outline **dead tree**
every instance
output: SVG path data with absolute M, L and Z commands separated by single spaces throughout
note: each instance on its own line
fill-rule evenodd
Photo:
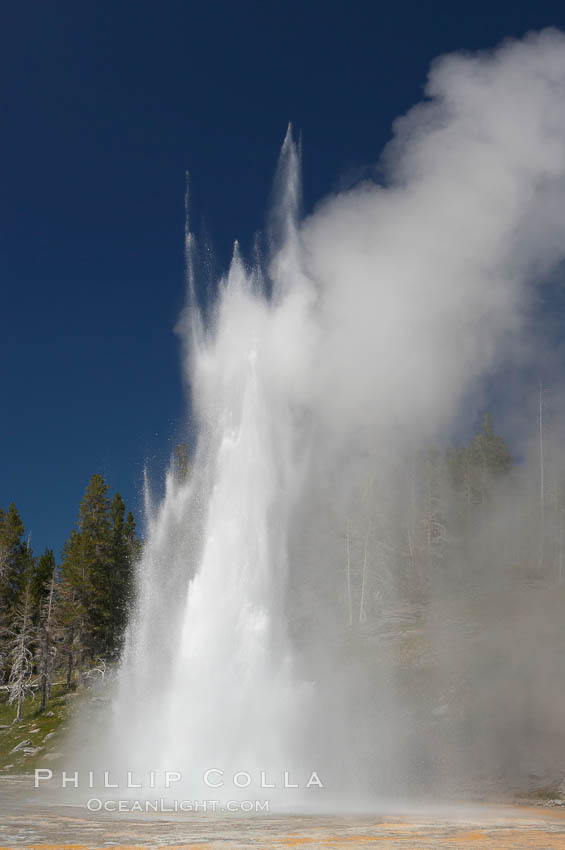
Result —
M 52 678 L 57 647 L 57 626 L 55 614 L 55 577 L 53 573 L 51 580 L 49 592 L 42 602 L 40 610 L 39 637 L 39 667 L 41 695 L 40 712 L 45 709 L 47 699 L 50 693 Z
M 33 666 L 33 659 L 31 649 L 34 633 L 32 615 L 32 596 L 28 585 L 26 589 L 23 601 L 16 610 L 10 631 L 11 638 L 9 655 L 10 665 L 10 671 L 8 683 L 9 704 L 16 703 L 17 710 L 14 722 L 20 722 L 23 700 L 32 692 L 31 681 Z

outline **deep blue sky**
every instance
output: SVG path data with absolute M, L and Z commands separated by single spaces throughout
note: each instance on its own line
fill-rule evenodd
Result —
M 3 3 L 0 29 L 1 155 L 0 247 L 2 376 L 0 507 L 15 500 L 37 552 L 47 544 L 59 552 L 74 523 L 80 498 L 91 473 L 100 472 L 138 510 L 144 463 L 158 476 L 183 428 L 184 400 L 174 325 L 183 301 L 183 198 L 185 169 L 191 172 L 196 223 L 203 223 L 215 242 L 220 263 L 225 262 L 235 236 L 246 245 L 263 221 L 277 152 L 289 120 L 303 133 L 306 208 L 310 208 L 325 192 L 362 174 L 388 140 L 392 119 L 420 98 L 430 59 L 443 52 L 492 46 L 503 38 L 550 25 L 565 27 L 565 7 L 562 2 L 391 3 L 319 0 L 208 2 L 127 0 Z

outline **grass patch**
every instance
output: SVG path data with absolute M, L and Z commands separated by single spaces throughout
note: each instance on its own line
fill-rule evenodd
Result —
M 555 799 L 561 796 L 559 791 L 554 788 L 544 787 L 530 792 L 527 796 L 533 800 L 542 801 L 546 801 Z
M 52 687 L 51 699 L 47 703 L 44 713 L 39 711 L 40 695 L 37 691 L 33 696 L 25 700 L 22 706 L 22 717 L 19 723 L 15 723 L 16 706 L 8 704 L 6 692 L 0 696 L 0 775 L 28 773 L 33 770 L 38 762 L 49 764 L 50 759 L 56 762 L 52 755 L 58 751 L 64 732 L 65 721 L 69 718 L 73 701 L 76 697 L 74 689 L 68 690 L 64 684 L 57 684 Z M 27 747 L 37 749 L 35 753 L 25 753 L 23 747 L 13 753 L 13 749 L 24 740 L 30 742 Z

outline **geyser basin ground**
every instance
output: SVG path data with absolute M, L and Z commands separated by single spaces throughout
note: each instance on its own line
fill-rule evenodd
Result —
M 565 809 L 555 808 L 507 806 L 503 807 L 477 806 L 456 807 L 391 815 L 259 815 L 255 816 L 185 815 L 174 816 L 93 814 L 82 807 L 52 804 L 37 797 L 31 777 L 15 779 L 0 779 L 0 848 L 35 847 L 68 847 L 71 840 L 73 848 L 97 848 L 109 845 L 123 847 L 184 847 L 201 850 L 228 847 L 234 850 L 300 847 L 319 848 L 362 848 L 373 845 L 390 848 L 426 848 L 457 847 L 505 850 L 524 848 L 565 848 Z

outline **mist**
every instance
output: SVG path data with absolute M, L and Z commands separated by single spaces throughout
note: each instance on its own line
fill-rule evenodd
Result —
M 394 123 L 392 140 L 378 160 L 377 178 L 325 198 L 308 217 L 301 216 L 300 155 L 290 128 L 281 151 L 264 255 L 245 260 L 236 246 L 231 267 L 203 308 L 197 304 L 201 286 L 197 239 L 187 234 L 188 303 L 179 323 L 192 414 L 199 438 L 186 479 L 172 463 L 163 504 L 150 508 L 136 603 L 115 688 L 92 749 L 83 748 L 83 762 L 121 770 L 181 770 L 187 793 L 202 793 L 202 773 L 209 768 L 249 772 L 254 784 L 225 793 L 250 795 L 262 770 L 278 785 L 270 795 L 282 807 L 351 808 L 418 799 L 471 798 L 543 788 L 563 779 L 564 634 L 560 624 L 565 588 L 563 393 L 555 355 L 561 342 L 543 318 L 544 286 L 555 287 L 565 254 L 565 35 L 548 29 L 480 54 L 451 54 L 433 62 L 421 102 Z M 292 794 L 280 787 L 285 770 L 299 782 Z M 322 778 L 324 788 L 305 788 L 313 770 Z

